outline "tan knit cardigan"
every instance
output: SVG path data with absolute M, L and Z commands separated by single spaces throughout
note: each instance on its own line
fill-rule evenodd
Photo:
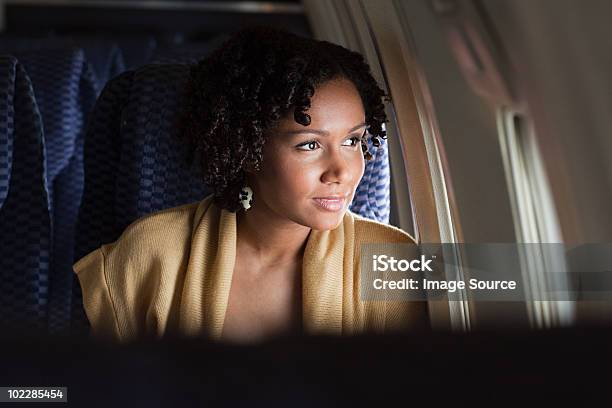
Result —
M 161 337 L 165 334 L 208 336 L 220 340 L 227 307 L 236 254 L 236 214 L 216 207 L 210 196 L 202 201 L 158 212 L 144 217 L 131 224 L 116 242 L 105 245 L 84 257 L 74 265 L 82 290 L 85 311 L 92 327 L 92 335 L 122 342 L 145 337 Z M 327 231 L 311 230 L 305 250 L 302 270 L 303 328 L 306 333 L 347 335 L 370 331 L 379 332 L 426 324 L 427 313 L 426 304 L 416 302 L 386 301 L 364 302 L 359 297 L 360 248 L 362 243 L 414 243 L 413 239 L 400 229 L 364 218 L 347 211 L 339 228 Z

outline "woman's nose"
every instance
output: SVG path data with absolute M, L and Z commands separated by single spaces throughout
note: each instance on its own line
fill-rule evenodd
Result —
M 328 155 L 323 173 L 320 180 L 325 183 L 338 183 L 343 184 L 348 183 L 353 179 L 351 164 L 349 158 L 345 157 L 339 151 L 331 151 Z

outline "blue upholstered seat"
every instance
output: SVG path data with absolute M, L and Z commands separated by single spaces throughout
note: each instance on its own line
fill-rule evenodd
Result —
M 75 260 L 80 258 L 103 244 L 116 240 L 122 231 L 117 221 L 116 204 L 116 186 L 122 146 L 121 137 L 122 113 L 128 100 L 134 75 L 133 71 L 127 71 L 107 83 L 96 102 L 88 123 L 84 147 L 84 161 L 85 183 L 78 218 L 76 237 Z M 89 324 L 83 310 L 81 287 L 75 274 L 73 281 L 72 312 L 72 325 L 76 332 L 86 333 Z
M 98 94 L 108 80 L 118 75 L 126 69 L 122 52 L 116 43 L 111 40 L 94 37 L 26 37 L 2 36 L 0 39 L 0 50 L 4 53 L 16 55 L 20 58 L 23 53 L 31 53 L 40 51 L 47 54 L 52 53 L 65 54 L 67 50 L 75 50 L 82 49 L 84 54 L 85 59 L 91 66 L 94 75 L 96 86 L 96 91 Z
M 74 240 L 77 216 L 83 189 L 83 141 L 86 118 L 92 109 L 97 95 L 97 83 L 90 66 L 84 55 L 83 50 L 70 47 L 66 41 L 48 40 L 38 43 L 27 40 L 15 40 L 14 46 L 8 41 L 2 41 L 1 48 L 6 49 L 14 48 L 13 54 L 23 66 L 32 84 L 35 99 L 40 113 L 45 149 L 46 186 L 51 218 L 51 251 L 49 259 L 50 265 L 46 278 L 48 282 L 45 301 L 47 306 L 45 317 L 48 330 L 53 333 L 67 331 L 70 321 L 73 280 L 72 265 L 74 261 Z M 21 273 L 15 269 L 14 274 Z
M 22 329 L 45 331 L 48 314 L 49 275 L 51 242 L 51 228 L 50 205 L 47 187 L 48 174 L 45 165 L 45 148 L 42 121 L 31 82 L 24 68 L 14 57 L 2 55 L 0 59 L 0 229 L 0 312 L 3 324 Z
M 121 230 L 116 221 L 117 217 L 115 209 L 116 195 L 116 185 L 121 154 L 121 140 L 122 112 L 127 103 L 132 84 L 134 72 L 128 70 L 107 83 L 96 102 L 87 127 L 84 145 L 84 161 L 85 183 L 78 217 L 75 256 L 76 260 L 98 248 L 101 244 L 111 242 L 121 234 Z
M 111 41 L 98 38 L 80 37 L 73 40 L 76 45 L 84 51 L 86 60 L 91 64 L 95 77 L 97 91 L 98 95 L 108 81 L 126 70 L 123 53 L 117 44 Z
M 368 147 L 373 156 L 372 161 L 366 161 L 366 165 L 363 178 L 357 188 L 353 201 L 350 206 L 350 210 L 355 213 L 363 216 L 386 224 L 389 223 L 390 209 L 390 173 L 389 166 L 388 145 L 387 141 L 379 138 L 381 143 L 378 148 L 374 147 L 371 141 L 368 142 Z
M 74 241 L 78 211 L 82 196 L 84 179 L 83 168 L 83 143 L 86 120 L 93 107 L 97 94 L 97 86 L 95 77 L 83 51 L 79 49 L 65 49 L 61 50 L 39 50 L 34 53 L 21 53 L 19 57 L 31 78 L 43 122 L 47 155 L 48 187 L 50 193 L 53 225 L 53 240 L 51 261 L 48 324 L 50 332 L 64 331 L 69 327 L 73 282 L 72 265 L 75 259 L 74 252 Z

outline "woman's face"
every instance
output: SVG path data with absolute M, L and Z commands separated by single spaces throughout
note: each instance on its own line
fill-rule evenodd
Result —
M 253 206 L 266 206 L 266 210 L 304 226 L 317 230 L 330 230 L 339 226 L 364 172 L 364 161 L 360 140 L 366 128 L 364 108 L 357 90 L 351 82 L 345 79 L 335 79 L 319 86 L 311 99 L 311 108 L 305 112 L 312 118 L 309 127 L 298 124 L 293 119 L 293 112 L 271 131 L 263 149 L 263 161 L 258 172 L 252 174 L 249 181 L 254 193 Z

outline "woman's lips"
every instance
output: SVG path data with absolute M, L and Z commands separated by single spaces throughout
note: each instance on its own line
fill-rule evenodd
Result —
M 335 212 L 340 211 L 344 207 L 344 203 L 345 199 L 342 197 L 337 198 L 314 198 L 315 203 L 321 208 L 328 211 Z

